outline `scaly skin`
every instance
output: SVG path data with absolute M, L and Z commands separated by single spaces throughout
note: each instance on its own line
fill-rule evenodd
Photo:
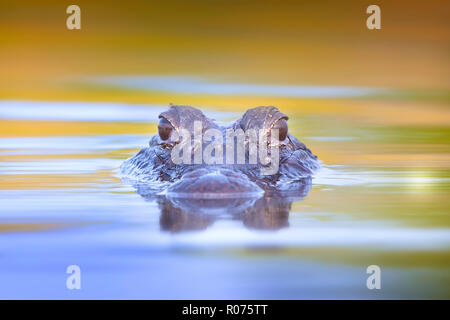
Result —
M 160 118 L 160 124 L 161 132 L 150 139 L 149 146 L 141 150 L 133 157 L 125 161 L 121 168 L 122 175 L 131 180 L 142 189 L 159 191 L 166 190 L 168 196 L 186 198 L 222 199 L 244 197 L 259 197 L 263 194 L 294 191 L 310 184 L 312 175 L 320 166 L 318 159 L 307 147 L 287 131 L 287 123 L 288 117 L 274 107 L 259 107 L 250 109 L 239 119 L 227 127 L 221 127 L 212 120 L 208 118 L 198 109 L 187 106 L 171 106 L 168 111 L 161 113 Z M 234 164 L 209 165 L 204 163 L 200 164 L 173 164 L 171 157 L 172 148 L 179 143 L 173 135 L 169 137 L 165 136 L 164 129 L 175 132 L 185 129 L 192 133 L 194 121 L 202 121 L 203 132 L 211 128 L 217 129 L 222 132 L 224 144 L 226 140 L 225 133 L 228 128 L 246 130 L 250 129 L 265 130 L 269 132 L 271 128 L 285 128 L 285 139 L 278 142 L 275 147 L 279 149 L 279 169 L 274 175 L 261 175 L 261 168 L 265 167 L 260 163 L 254 164 Z M 249 158 L 248 147 L 245 156 L 247 163 Z

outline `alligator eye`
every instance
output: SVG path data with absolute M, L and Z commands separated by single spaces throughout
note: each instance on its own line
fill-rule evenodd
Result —
M 170 136 L 173 129 L 173 127 L 170 123 L 169 121 L 164 118 L 160 118 L 158 125 L 158 133 L 161 139 L 164 140 L 168 140 Z
M 286 139 L 288 131 L 288 127 L 286 119 L 281 119 L 277 121 L 272 128 L 273 129 L 278 129 L 279 135 L 279 141 L 283 141 Z

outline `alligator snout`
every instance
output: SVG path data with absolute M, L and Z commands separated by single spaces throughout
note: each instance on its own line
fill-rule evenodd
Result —
M 264 192 L 257 184 L 249 180 L 247 176 L 239 172 L 221 168 L 215 169 L 209 169 L 203 168 L 192 171 L 186 174 L 178 181 L 169 187 L 167 191 L 167 196 L 175 198 L 213 199 L 234 198 L 250 198 L 263 196 Z

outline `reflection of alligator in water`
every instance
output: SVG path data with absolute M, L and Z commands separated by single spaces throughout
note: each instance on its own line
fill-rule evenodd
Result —
M 258 229 L 278 229 L 288 225 L 288 215 L 292 201 L 303 197 L 310 191 L 312 174 L 319 168 L 319 161 L 306 146 L 288 132 L 287 116 L 274 107 L 259 107 L 250 109 L 239 119 L 229 126 L 220 126 L 203 114 L 200 110 L 187 106 L 171 106 L 169 110 L 159 115 L 158 134 L 151 138 L 149 145 L 133 157 L 125 161 L 121 169 L 122 176 L 136 187 L 138 193 L 146 198 L 157 197 L 161 210 L 161 228 L 172 231 L 204 229 L 225 213 L 231 218 L 242 220 L 247 227 Z M 208 146 L 215 158 L 215 162 L 211 164 L 204 160 L 191 164 L 198 149 L 207 150 Z M 228 149 L 227 139 L 230 131 L 236 133 L 243 132 L 242 139 L 233 135 L 232 142 L 237 141 L 238 145 Z M 174 161 L 173 152 L 178 149 L 190 155 L 181 163 Z M 266 136 L 265 140 L 252 140 L 251 130 L 258 130 L 260 136 Z M 195 143 L 196 123 L 200 125 L 200 142 Z M 215 130 L 219 134 L 207 139 L 209 129 Z M 276 171 L 267 175 L 268 170 L 275 167 Z M 221 156 L 217 151 L 227 150 Z M 266 153 L 258 151 L 263 146 Z M 228 154 L 229 150 L 232 156 L 229 162 Z M 260 157 L 255 162 L 255 153 Z M 187 132 L 190 140 L 185 140 Z M 194 134 L 194 144 L 190 139 Z M 242 160 L 236 161 L 240 155 Z M 211 148 L 212 141 L 215 147 Z
M 203 230 L 209 227 L 217 220 L 239 220 L 243 222 L 244 226 L 250 229 L 263 230 L 277 230 L 288 226 L 288 218 L 292 202 L 300 200 L 309 193 L 311 186 L 310 181 L 305 181 L 297 186 L 295 192 L 279 192 L 268 194 L 260 198 L 245 198 L 209 199 L 169 197 L 155 194 L 153 189 L 149 189 L 144 185 L 137 186 L 137 191 L 140 195 L 149 200 L 157 199 L 158 205 L 161 211 L 160 220 L 161 230 L 173 232 Z

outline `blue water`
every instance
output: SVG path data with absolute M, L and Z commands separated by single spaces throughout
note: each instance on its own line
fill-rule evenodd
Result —
M 450 233 L 448 228 L 427 228 L 384 216 L 367 216 L 368 207 L 359 209 L 359 213 L 330 210 L 336 202 L 352 202 L 356 187 L 370 195 L 391 193 L 385 186 L 402 188 L 411 184 L 410 173 L 325 165 L 313 180 L 313 186 L 303 199 L 295 199 L 289 205 L 289 215 L 279 221 L 267 224 L 268 211 L 248 220 L 225 210 L 214 214 L 185 210 L 168 217 L 162 213 L 167 203 L 158 199 L 139 195 L 134 187 L 121 179 L 118 173 L 120 164 L 148 142 L 149 136 L 129 134 L 63 137 L 25 137 L 0 139 L 0 225 L 38 226 L 33 230 L 22 229 L 0 232 L 0 298 L 63 299 L 95 298 L 208 299 L 391 298 L 445 297 L 448 293 L 448 270 L 445 263 L 436 265 L 424 261 L 435 254 L 445 261 L 450 247 Z M 29 112 L 35 105 L 31 102 L 5 101 L 0 103 L 0 115 L 5 118 L 97 121 L 102 117 L 105 104 L 61 103 L 38 103 L 40 113 Z M 142 118 L 144 106 L 113 105 L 106 121 L 155 121 L 159 108 L 152 109 Z M 374 263 L 382 267 L 382 290 L 367 290 L 366 285 L 366 268 Z M 77 264 L 81 269 L 82 290 L 67 290 L 66 285 L 66 267 Z M 428 177 L 423 181 L 416 171 L 415 184 L 430 187 L 449 183 L 447 178 Z M 224 121 L 233 116 L 229 113 L 211 112 L 217 120 Z M 321 137 L 334 143 L 343 137 Z M 55 106 L 65 106 L 65 112 L 55 113 Z M 345 199 L 332 198 L 336 192 L 346 195 Z M 321 205 L 310 200 L 323 198 Z
M 268 97 L 286 97 L 307 98 L 316 97 L 325 98 L 348 97 L 358 97 L 378 93 L 386 90 L 363 87 L 339 86 L 318 86 L 296 85 L 257 84 L 216 81 L 213 79 L 206 79 L 198 77 L 186 76 L 110 76 L 86 79 L 82 79 L 97 85 L 109 86 L 116 88 L 124 88 L 181 94 L 233 95 L 265 96 Z

